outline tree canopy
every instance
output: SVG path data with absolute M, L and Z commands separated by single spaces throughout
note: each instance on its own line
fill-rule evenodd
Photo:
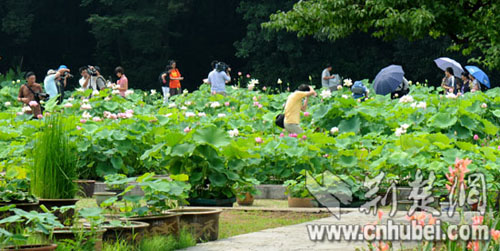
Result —
M 348 36 L 357 31 L 367 32 L 376 37 L 388 40 L 403 37 L 413 40 L 419 39 L 429 36 L 436 38 L 447 35 L 451 40 L 450 49 L 460 51 L 466 56 L 477 50 L 482 54 L 471 61 L 479 62 L 491 69 L 500 69 L 500 2 L 490 0 L 461 0 L 457 1 L 441 0 L 309 0 L 297 2 L 290 11 L 280 11 L 270 16 L 271 20 L 263 25 L 264 27 L 278 30 L 283 29 L 290 31 L 297 32 L 299 36 L 312 35 L 319 39 L 327 39 L 334 40 Z

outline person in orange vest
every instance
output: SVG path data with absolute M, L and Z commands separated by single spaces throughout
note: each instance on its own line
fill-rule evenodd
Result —
M 177 67 L 176 66 L 176 62 L 173 60 L 171 60 L 170 63 L 171 68 L 170 75 L 170 80 L 169 84 L 170 92 L 170 96 L 181 94 L 181 86 L 180 81 L 184 79 L 181 75 Z

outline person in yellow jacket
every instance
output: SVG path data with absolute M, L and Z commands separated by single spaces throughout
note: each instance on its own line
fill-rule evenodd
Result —
M 313 95 L 317 97 L 317 94 L 311 86 L 303 84 L 304 85 L 300 85 L 296 91 L 288 96 L 285 108 L 284 128 L 290 133 L 299 134 L 304 132 L 300 126 L 300 113 L 301 111 L 305 112 L 307 108 L 308 97 Z

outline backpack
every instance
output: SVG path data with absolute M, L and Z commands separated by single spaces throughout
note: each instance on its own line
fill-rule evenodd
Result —
M 353 94 L 363 95 L 365 92 L 365 88 L 361 81 L 356 81 L 352 87 L 351 90 Z

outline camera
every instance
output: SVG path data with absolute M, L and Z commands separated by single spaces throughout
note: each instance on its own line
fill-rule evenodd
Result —
M 35 95 L 35 99 L 38 100 L 48 100 L 50 96 L 48 95 L 50 94 L 44 93 L 34 93 Z
M 88 67 L 87 65 L 87 70 L 88 74 L 94 77 L 98 75 L 97 73 L 97 69 L 96 71 L 95 67 L 89 65 Z
M 216 71 L 219 72 L 225 71 L 226 73 L 230 68 L 230 66 L 223 62 L 218 62 L 216 65 Z
M 63 77 L 63 79 L 67 77 L 69 78 L 73 78 L 74 76 L 68 72 L 64 72 L 61 76 L 62 79 Z

